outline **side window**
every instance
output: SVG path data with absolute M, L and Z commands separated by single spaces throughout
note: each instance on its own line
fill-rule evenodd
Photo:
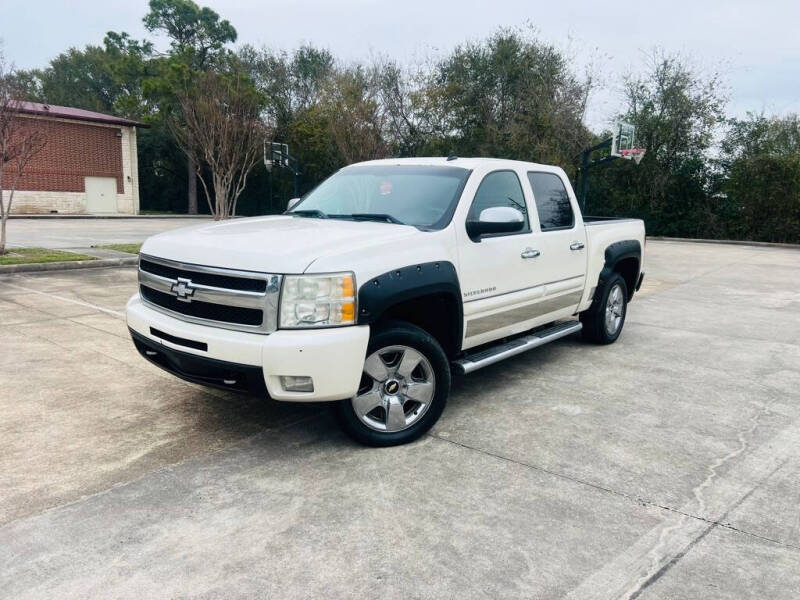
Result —
M 476 193 L 467 218 L 469 220 L 477 220 L 483 210 L 493 207 L 514 207 L 523 214 L 525 222 L 524 227 L 519 233 L 530 231 L 527 208 L 519 179 L 514 171 L 495 171 L 485 176 Z
M 558 229 L 568 229 L 573 227 L 575 221 L 573 211 L 567 191 L 560 177 L 552 173 L 529 172 L 528 176 L 533 192 L 541 229 L 543 231 Z

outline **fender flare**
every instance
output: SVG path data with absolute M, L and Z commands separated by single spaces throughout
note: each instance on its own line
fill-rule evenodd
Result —
M 642 254 L 641 245 L 638 240 L 622 240 L 611 244 L 607 247 L 604 254 L 605 258 L 605 262 L 598 279 L 597 289 L 594 300 L 597 300 L 597 295 L 601 290 L 605 281 L 609 279 L 614 272 L 616 265 L 622 260 L 628 258 L 635 258 L 639 266 L 639 272 L 641 272 L 641 258 Z M 629 299 L 633 296 L 634 290 L 632 289 L 628 291 Z
M 460 285 L 455 266 L 450 261 L 436 261 L 409 265 L 391 270 L 372 278 L 358 288 L 358 324 L 370 324 L 376 322 L 386 310 L 398 304 L 433 294 L 442 294 L 452 297 L 456 312 L 454 316 L 455 336 L 459 351 L 463 335 L 463 308 Z

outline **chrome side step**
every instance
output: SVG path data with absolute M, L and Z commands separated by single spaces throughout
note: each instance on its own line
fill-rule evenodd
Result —
M 577 332 L 582 329 L 582 324 L 578 321 L 568 321 L 540 331 L 511 340 L 453 361 L 452 365 L 456 373 L 467 374 L 479 369 L 496 363 L 503 360 Z

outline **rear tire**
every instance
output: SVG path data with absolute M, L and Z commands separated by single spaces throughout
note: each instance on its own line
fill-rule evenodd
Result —
M 390 321 L 378 326 L 372 333 L 368 346 L 364 369 L 358 393 L 354 398 L 335 403 L 335 414 L 342 429 L 355 440 L 369 446 L 394 446 L 411 442 L 427 432 L 440 417 L 450 391 L 451 377 L 448 359 L 438 342 L 423 329 L 402 321 Z
M 614 273 L 604 284 L 602 288 L 596 293 L 595 300 L 591 307 L 580 315 L 580 319 L 583 325 L 582 331 L 584 339 L 600 344 L 610 344 L 617 340 L 623 328 L 627 312 L 628 289 L 624 279 L 619 273 Z

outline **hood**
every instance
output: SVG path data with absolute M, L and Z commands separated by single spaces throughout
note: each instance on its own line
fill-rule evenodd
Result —
M 348 251 L 365 250 L 399 238 L 409 237 L 419 233 L 415 227 L 386 223 L 278 216 L 237 219 L 183 228 L 159 234 L 148 239 L 142 247 L 141 253 L 187 263 L 225 268 L 276 273 L 303 273 L 313 261 L 324 256 Z

